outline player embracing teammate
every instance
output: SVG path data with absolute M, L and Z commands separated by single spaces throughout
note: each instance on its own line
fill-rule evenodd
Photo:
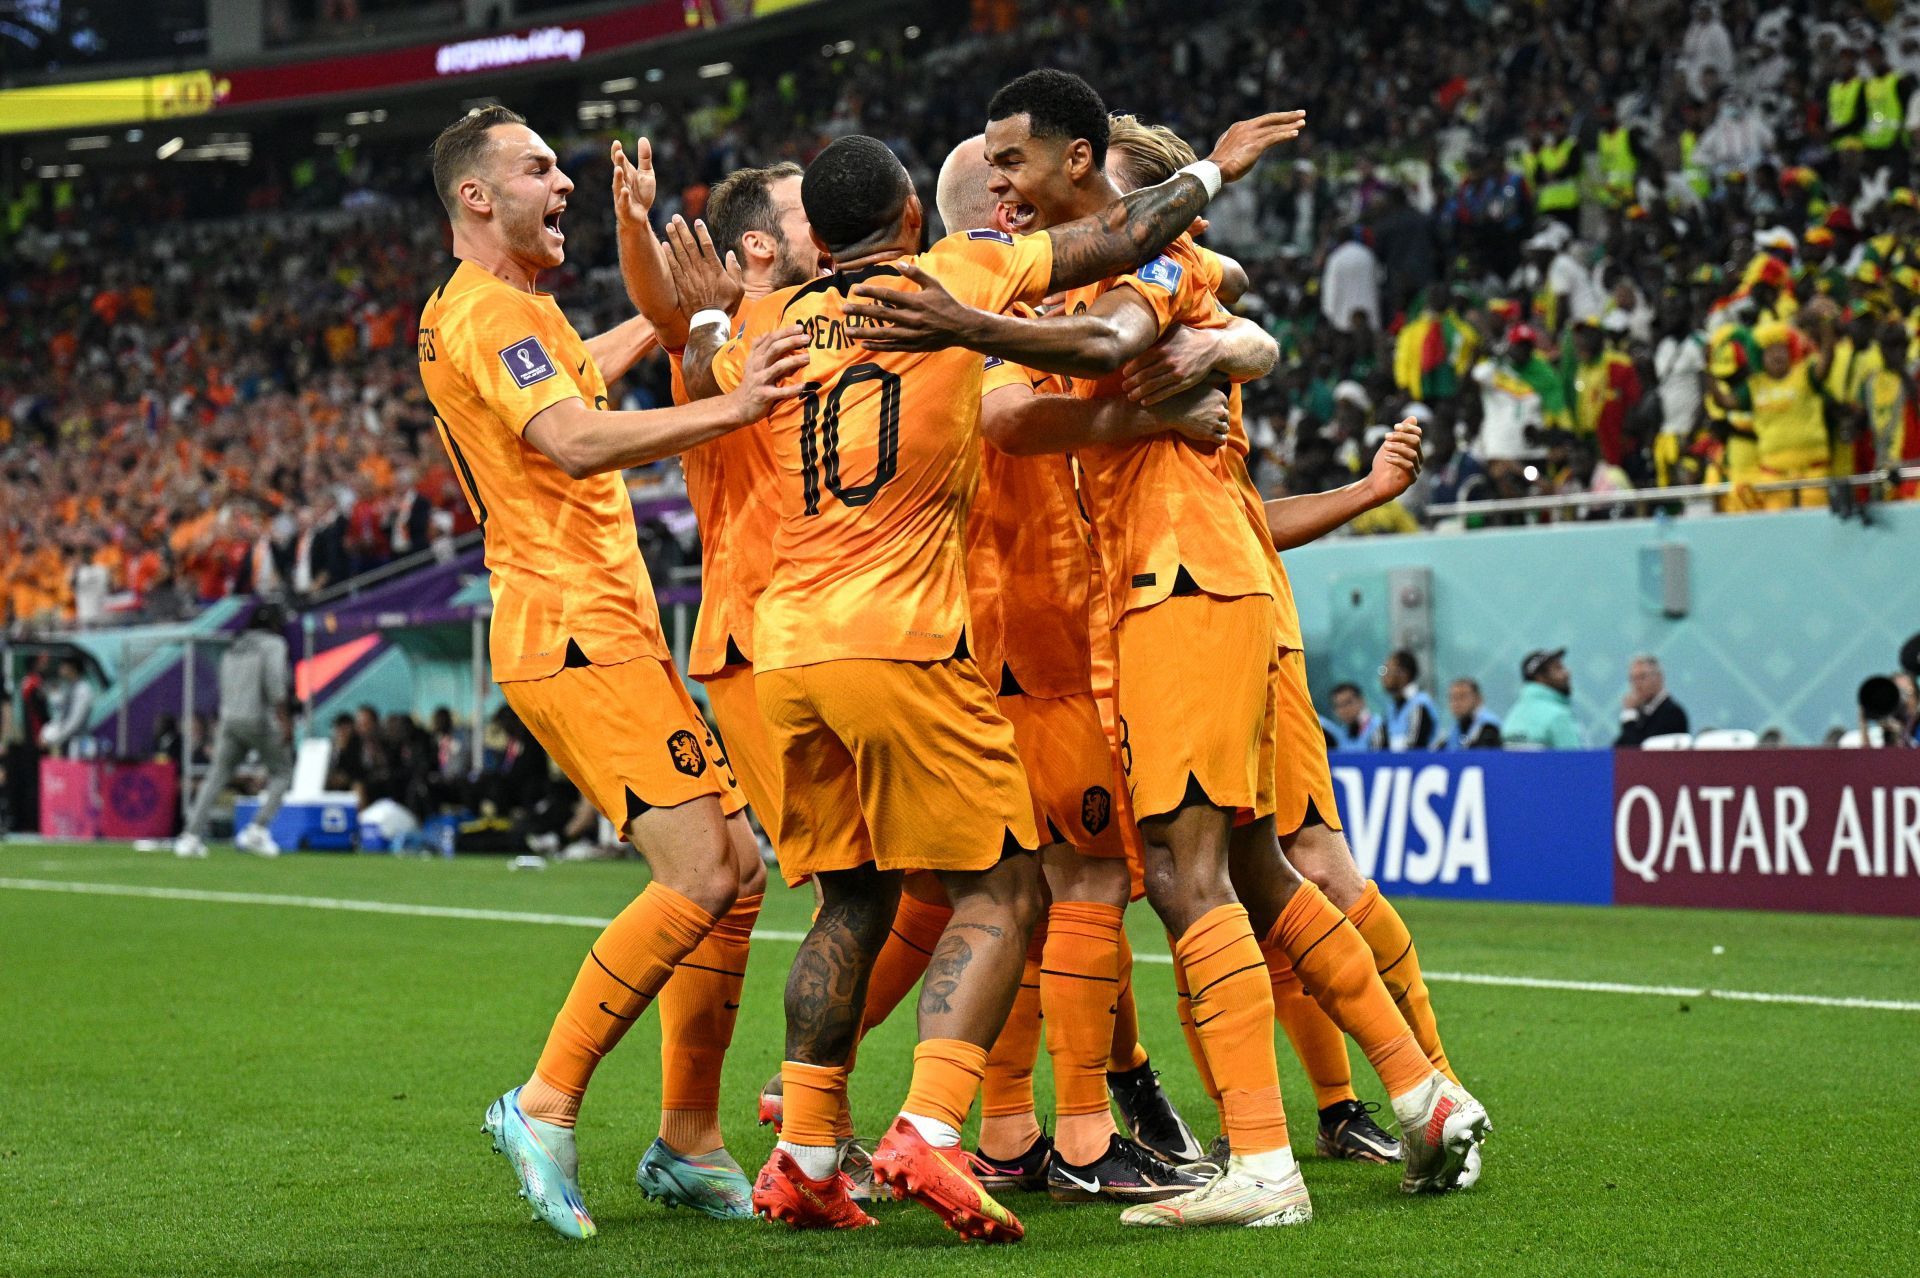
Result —
M 759 716 L 731 695 L 725 742 L 752 740 L 763 777 L 752 789 L 789 882 L 814 881 L 822 904 L 787 980 L 783 1139 L 753 1187 L 754 1210 L 804 1228 L 870 1225 L 847 1175 L 846 1086 L 875 964 L 895 927 L 904 873 L 929 875 L 950 909 L 926 960 L 913 1073 L 899 1115 L 872 1156 L 874 1177 L 973 1238 L 1017 1240 L 1023 1227 L 980 1183 L 958 1138 L 993 1055 L 1030 1072 L 1037 1035 L 1008 1024 L 1025 973 L 1039 977 L 1062 1116 L 1057 1148 L 1036 1141 L 1000 1184 L 1042 1172 L 1054 1196 L 1129 1199 L 1124 1223 L 1165 1226 L 1290 1224 L 1312 1212 L 1288 1143 L 1271 1030 L 1278 992 L 1321 1050 L 1351 1033 L 1382 1077 L 1404 1133 L 1408 1191 L 1454 1188 L 1476 1176 L 1487 1114 L 1448 1072 L 1405 926 L 1347 857 L 1309 697 L 1290 592 L 1276 552 L 1336 526 L 1418 469 L 1417 433 L 1397 436 L 1378 473 L 1347 495 L 1262 504 L 1247 477 L 1237 394 L 1207 383 L 1263 374 L 1272 343 L 1226 317 L 1217 296 L 1231 268 L 1185 234 L 1211 196 L 1302 125 L 1298 112 L 1235 124 L 1205 161 L 1138 125 L 1120 183 L 1108 176 L 1109 119 L 1096 93 L 1072 76 L 1038 71 L 996 95 L 980 154 L 992 172 L 942 174 L 947 237 L 919 254 L 924 213 L 909 177 L 881 142 L 843 137 L 807 168 L 788 230 L 769 207 L 746 301 L 701 228 L 673 227 L 670 256 L 642 229 L 651 180 L 615 153 L 624 265 L 638 302 L 675 356 L 677 408 L 649 415 L 592 413 L 586 385 L 538 432 L 508 387 L 529 387 L 495 332 L 460 341 L 459 383 L 422 367 L 437 408 L 464 393 L 492 416 L 467 428 L 507 465 L 549 457 L 567 479 L 685 448 L 705 541 L 722 545 L 759 497 L 779 507 L 710 578 L 702 621 L 709 688 L 746 667 Z M 559 761 L 648 854 L 656 880 L 630 910 L 645 942 L 618 921 L 592 952 L 532 1081 L 497 1101 L 488 1123 L 540 1214 L 564 1233 L 590 1233 L 568 1132 L 590 1066 L 748 892 L 730 775 L 709 816 L 671 787 L 642 795 L 637 765 L 577 748 L 582 696 L 619 692 L 632 711 L 593 722 L 618 737 L 686 699 L 665 665 L 664 696 L 639 687 L 514 692 L 496 626 L 495 672 Z M 1120 927 L 1128 880 L 1109 830 L 1132 799 L 1146 894 L 1174 945 L 1183 1027 L 1223 1124 L 1219 1162 L 1177 1166 L 1114 1132 L 1103 1087 L 1127 959 Z M 1126 795 L 1114 794 L 1089 676 L 1086 536 L 1074 508 L 1087 512 L 1100 582 L 1090 610 L 1109 619 Z M 595 667 L 562 604 L 544 609 L 535 681 Z M 685 777 L 695 754 L 719 781 L 727 764 L 688 705 L 667 764 Z M 704 901 L 680 889 L 650 827 L 714 831 L 687 849 Z M 516 564 L 488 529 L 497 596 L 513 567 L 565 568 L 568 550 L 550 533 Z M 718 1149 L 717 1123 L 667 1151 L 650 1192 L 673 1198 L 692 1145 Z M 659 443 L 610 442 L 599 417 L 659 421 Z M 553 178 L 528 172 L 528 213 L 553 237 Z M 1377 1132 L 1356 1104 L 1321 1142 Z M 542 329 L 565 366 L 590 348 Z M 1126 400 L 1127 383 L 1167 400 L 1149 412 Z M 449 200 L 458 233 L 484 198 Z M 477 509 L 483 488 L 455 452 Z M 768 535 L 770 572 L 749 579 Z M 575 1010 L 591 998 L 611 1027 Z

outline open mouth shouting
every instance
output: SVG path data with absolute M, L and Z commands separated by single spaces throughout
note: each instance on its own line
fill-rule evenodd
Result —
M 997 228 L 1012 234 L 1024 234 L 1028 232 L 1036 218 L 1038 212 L 1031 204 L 1017 201 L 1003 201 L 995 205 L 995 221 Z
M 564 243 L 564 234 L 560 229 L 560 220 L 566 209 L 566 204 L 564 201 L 546 211 L 543 217 L 543 225 L 546 233 L 557 243 Z

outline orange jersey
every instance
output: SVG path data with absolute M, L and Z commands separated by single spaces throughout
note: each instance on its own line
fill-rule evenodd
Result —
M 689 652 L 688 674 L 702 680 L 733 664 L 754 661 L 754 610 L 770 576 L 773 534 L 779 519 L 777 473 L 767 426 L 764 421 L 721 436 L 681 456 L 689 496 L 701 533 L 702 597 Z M 687 402 L 682 373 L 682 356 L 670 353 L 673 401 L 678 404 Z
M 1178 434 L 1163 433 L 1125 443 L 1078 450 L 1083 494 L 1106 573 L 1111 615 L 1115 625 L 1126 612 L 1154 605 L 1170 595 L 1183 572 L 1203 592 L 1222 598 L 1272 594 L 1271 545 L 1252 526 L 1233 471 L 1245 465 L 1228 447 L 1209 455 Z M 1201 324 L 1214 320 L 1218 309 L 1210 281 L 1217 281 L 1184 234 L 1163 254 L 1135 272 L 1068 292 L 1066 311 L 1081 312 L 1111 288 L 1130 287 L 1153 309 L 1162 335 L 1175 324 Z M 1119 374 L 1096 380 L 1074 379 L 1074 393 L 1086 399 L 1122 394 Z
M 852 286 L 864 282 L 912 289 L 898 270 L 911 256 L 778 291 L 743 307 L 737 336 L 714 357 L 714 376 L 724 390 L 739 384 L 751 340 L 785 324 L 801 324 L 809 334 L 808 394 L 781 402 L 769 419 L 781 508 L 771 578 L 755 612 L 755 668 L 764 671 L 843 659 L 939 661 L 958 651 L 968 630 L 964 532 L 980 469 L 981 355 L 956 348 L 924 353 L 875 352 L 850 339 L 844 309 Z M 1044 235 L 1016 238 L 993 230 L 948 235 L 916 260 L 963 303 L 997 312 L 1017 301 L 1036 302 L 1046 294 L 1052 268 L 1052 242 Z
M 1089 692 L 1092 682 L 1087 634 L 1092 562 L 1088 524 L 1080 513 L 1071 460 L 1063 454 L 1015 456 L 982 442 L 981 483 L 967 528 L 967 572 L 975 654 L 991 685 L 1007 692 L 1003 672 L 1011 672 L 1014 685 L 1032 697 L 1055 698 Z M 1030 385 L 1039 394 L 1068 394 L 1066 380 L 990 358 L 984 372 L 982 395 L 1008 385 Z
M 490 649 L 493 677 L 499 682 L 545 678 L 562 668 L 572 641 L 592 664 L 609 665 L 641 657 L 669 659 L 651 583 L 639 553 L 631 500 L 618 472 L 574 481 L 522 436 L 537 413 L 572 397 L 598 410 L 607 408 L 606 384 L 582 342 L 549 294 L 522 292 L 470 262 L 463 262 L 423 308 L 418 329 L 419 368 L 441 438 L 453 461 L 462 490 L 483 529 L 493 602 Z
M 1282 648 L 1297 651 L 1304 649 L 1299 618 L 1288 576 L 1279 553 L 1272 548 L 1263 501 L 1245 465 L 1250 455 L 1250 442 L 1244 427 L 1240 386 L 1230 387 L 1228 402 L 1230 423 L 1229 440 L 1224 451 L 1235 454 L 1225 460 L 1233 485 L 1260 543 L 1268 555 L 1275 610 L 1276 643 Z M 1209 290 L 1217 294 L 1224 274 L 1221 256 L 1199 245 L 1193 246 Z M 1195 328 L 1214 329 L 1226 326 L 1233 318 L 1216 296 L 1210 316 L 1193 324 Z

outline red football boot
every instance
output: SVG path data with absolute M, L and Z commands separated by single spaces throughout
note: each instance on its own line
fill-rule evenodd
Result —
M 873 1225 L 877 1222 L 859 1207 L 852 1197 L 853 1185 L 845 1173 L 837 1171 L 824 1180 L 811 1180 L 787 1151 L 776 1149 L 757 1177 L 752 1194 L 753 1213 L 769 1220 L 781 1221 L 796 1229 L 855 1229 Z
M 1013 1242 L 1022 1239 L 1025 1230 L 1016 1217 L 993 1199 L 966 1168 L 966 1154 L 957 1146 L 947 1149 L 932 1147 L 909 1121 L 899 1117 L 883 1138 L 872 1157 L 875 1182 L 888 1188 L 896 1198 L 909 1198 L 937 1213 L 948 1227 L 965 1238 L 994 1242 Z

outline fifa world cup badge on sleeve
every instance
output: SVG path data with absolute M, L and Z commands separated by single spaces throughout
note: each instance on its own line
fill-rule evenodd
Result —
M 555 375 L 555 367 L 538 339 L 530 336 L 500 351 L 499 356 L 519 387 L 523 389 Z
M 1184 272 L 1184 268 L 1163 254 L 1138 270 L 1138 278 L 1147 283 L 1162 287 L 1171 294 L 1177 291 Z

